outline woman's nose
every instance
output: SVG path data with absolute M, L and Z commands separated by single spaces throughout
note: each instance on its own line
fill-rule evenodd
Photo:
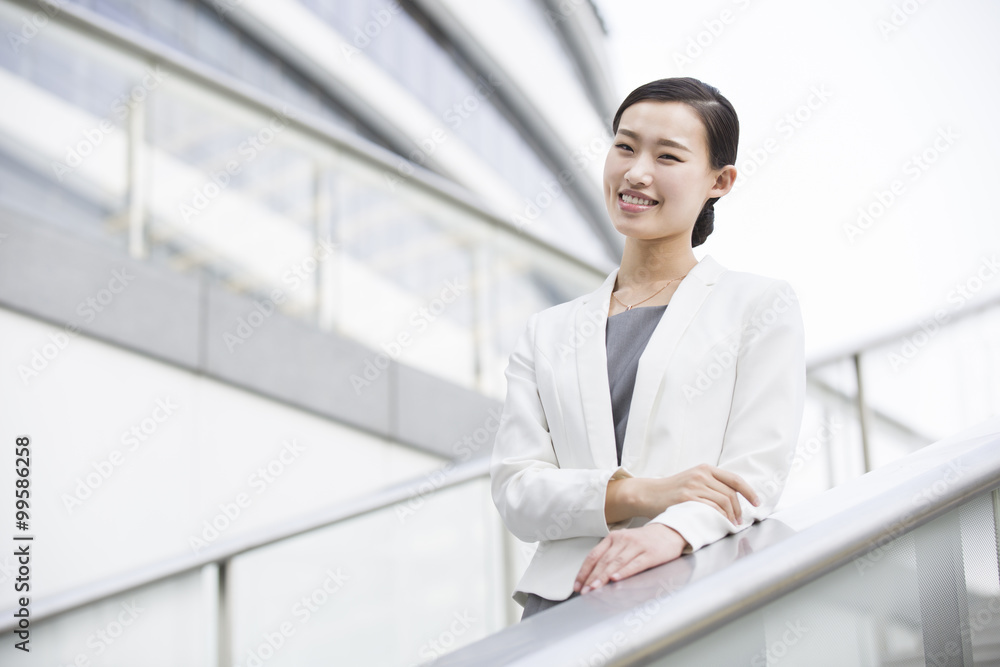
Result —
M 630 184 L 639 185 L 650 185 L 652 174 L 651 169 L 647 161 L 641 158 L 637 158 L 625 173 L 624 177 Z

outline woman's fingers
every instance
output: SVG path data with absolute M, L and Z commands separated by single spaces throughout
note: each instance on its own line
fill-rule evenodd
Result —
M 695 499 L 716 509 L 731 522 L 735 524 L 739 523 L 741 519 L 741 509 L 737 498 L 724 491 L 713 489 L 706 489 Z
M 754 506 L 759 506 L 760 500 L 758 496 L 750 486 L 743 478 L 736 474 L 719 468 L 715 468 L 715 476 L 730 488 L 742 495 Z
M 581 591 L 581 595 L 600 587 L 610 581 L 612 576 L 619 571 L 635 558 L 637 551 L 636 545 L 631 540 L 622 538 L 623 533 L 613 540 L 612 545 L 596 563 L 586 584 Z
M 592 549 L 583 562 L 574 582 L 574 592 L 581 592 L 584 587 L 590 579 L 595 566 L 604 554 L 611 546 L 611 534 L 603 539 Z
M 610 582 L 617 581 L 677 558 L 682 552 L 686 541 L 675 531 L 660 524 L 649 524 L 641 528 L 626 529 L 612 533 L 593 549 L 585 561 L 585 566 L 589 566 L 589 571 L 582 580 L 586 582 L 581 588 L 574 587 L 580 594 L 585 594 Z M 579 574 L 576 582 L 582 581 Z
M 742 508 L 737 494 L 743 494 L 754 506 L 759 505 L 759 499 L 754 491 L 739 475 L 707 464 L 704 464 L 683 472 L 684 500 L 695 500 L 712 506 L 725 516 L 731 523 L 738 524 L 742 521 Z

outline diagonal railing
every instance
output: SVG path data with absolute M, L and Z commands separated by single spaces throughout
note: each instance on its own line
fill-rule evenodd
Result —
M 1000 569 L 1000 549 L 996 540 L 1000 516 L 1000 423 L 999 416 L 974 431 L 942 441 L 841 486 L 688 556 L 565 603 L 439 659 L 434 665 L 488 667 L 495 666 L 692 664 L 670 658 L 699 638 L 726 643 L 731 625 L 759 610 L 846 566 L 862 587 L 878 588 L 876 566 L 886 560 L 893 542 L 918 531 L 976 499 L 981 507 L 992 507 L 986 526 L 974 525 L 982 542 L 990 544 L 992 555 L 987 562 L 973 562 L 970 548 L 962 560 L 962 544 L 970 519 L 951 514 L 952 529 L 935 528 L 930 538 L 913 537 L 919 609 L 906 610 L 922 625 L 924 664 L 971 664 L 970 625 L 984 614 L 974 615 L 967 599 L 964 567 L 975 566 L 996 574 Z M 979 629 L 981 643 L 1000 635 L 1000 580 L 989 584 L 998 595 L 983 606 L 990 614 Z M 762 611 L 758 634 L 750 638 L 763 646 L 764 657 L 773 646 L 764 641 L 767 617 Z M 939 651 L 959 655 L 959 661 L 937 662 Z M 849 601 L 868 611 L 876 604 L 863 600 Z M 978 645 L 981 652 L 998 647 Z

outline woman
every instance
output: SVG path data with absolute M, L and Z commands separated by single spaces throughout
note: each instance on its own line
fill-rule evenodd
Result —
M 692 251 L 713 231 L 714 203 L 733 188 L 739 128 L 734 107 L 714 88 L 692 78 L 658 80 L 637 88 L 624 100 L 613 121 L 614 140 L 604 168 L 604 193 L 611 222 L 626 239 L 621 264 L 595 292 L 533 315 L 511 355 L 507 372 L 508 392 L 491 462 L 492 495 L 507 527 L 518 539 L 540 543 L 513 597 L 526 608 L 521 619 L 559 602 L 672 560 L 767 517 L 777 502 L 790 464 L 801 421 L 805 382 L 802 322 L 794 291 L 783 281 L 727 270 L 707 255 L 699 262 Z

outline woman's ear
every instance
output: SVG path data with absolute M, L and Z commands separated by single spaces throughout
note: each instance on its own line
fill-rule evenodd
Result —
M 709 194 L 709 198 L 715 198 L 720 197 L 728 193 L 732 188 L 736 180 L 737 172 L 735 165 L 725 165 L 719 172 L 715 182 Z

